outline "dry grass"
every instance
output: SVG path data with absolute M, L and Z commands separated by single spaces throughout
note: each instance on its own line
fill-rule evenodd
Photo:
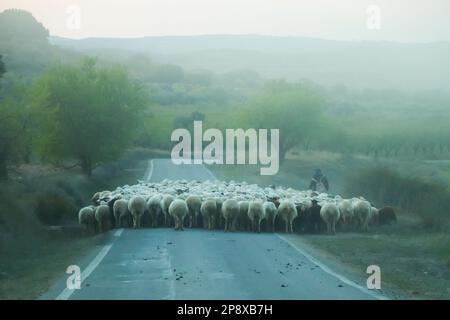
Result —
M 398 224 L 394 226 L 379 227 L 366 234 L 360 233 L 339 233 L 335 236 L 319 235 L 286 235 L 289 239 L 319 258 L 323 258 L 326 264 L 333 264 L 341 271 L 360 280 L 367 278 L 366 270 L 367 266 L 375 264 L 380 266 L 382 274 L 382 287 L 393 292 L 395 297 L 411 299 L 450 299 L 450 230 L 444 228 L 424 228 L 421 217 L 405 212 L 401 212 Z M 366 157 L 357 157 L 346 159 L 327 153 L 314 152 L 293 154 L 280 169 L 279 174 L 272 177 L 259 175 L 259 169 L 255 166 L 209 166 L 219 179 L 245 181 L 266 185 L 273 184 L 305 189 L 314 167 L 320 167 L 330 179 L 333 194 L 345 194 L 347 179 L 355 171 L 369 167 L 379 162 Z M 409 174 L 416 176 L 422 176 L 424 172 L 441 172 L 446 170 L 434 164 L 414 164 L 408 162 Z M 404 170 L 405 163 L 390 161 L 389 166 L 399 171 Z M 436 179 L 444 177 L 435 175 Z
M 67 266 L 76 262 L 84 255 L 89 253 L 94 241 L 92 237 L 75 236 L 67 233 L 61 234 L 49 234 L 47 230 L 38 219 L 36 203 L 40 194 L 47 189 L 61 193 L 68 202 L 75 202 L 75 209 L 61 214 L 67 218 L 63 222 L 69 224 L 77 223 L 77 213 L 78 207 L 87 204 L 93 192 L 102 189 L 112 189 L 120 185 L 137 183 L 137 179 L 142 178 L 147 167 L 147 153 L 141 151 L 122 160 L 112 168 L 106 168 L 90 179 L 81 176 L 75 171 L 67 172 L 40 166 L 27 166 L 18 169 L 17 177 L 22 177 L 21 183 L 16 182 L 0 186 L 0 299 L 35 299 L 49 288 L 56 278 L 66 271 Z

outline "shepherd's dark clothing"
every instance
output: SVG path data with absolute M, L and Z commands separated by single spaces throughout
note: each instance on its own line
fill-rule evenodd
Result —
M 329 188 L 329 183 L 327 177 L 321 174 L 317 175 L 316 173 L 311 180 L 309 187 L 310 190 L 317 191 L 324 191 L 328 192 Z M 318 186 L 321 185 L 326 189 L 324 190 L 318 190 Z

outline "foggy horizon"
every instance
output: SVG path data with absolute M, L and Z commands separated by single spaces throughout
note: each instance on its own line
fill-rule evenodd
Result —
M 0 11 L 16 8 L 28 11 L 49 30 L 51 36 L 74 39 L 97 38 L 132 38 L 155 37 L 209 36 L 220 35 L 248 35 L 309 38 L 340 41 L 383 41 L 405 43 L 417 43 L 450 42 L 450 36 L 445 30 L 450 30 L 450 21 L 445 17 L 450 5 L 447 1 L 436 0 L 425 3 L 421 1 L 386 1 L 382 0 L 370 1 L 347 0 L 337 3 L 327 0 L 323 0 L 312 3 L 287 1 L 282 2 L 269 0 L 262 3 L 252 0 L 244 1 L 217 1 L 213 2 L 202 0 L 181 1 L 174 0 L 168 1 L 156 0 L 148 1 L 132 0 L 124 4 L 115 1 L 107 2 L 101 0 L 93 2 L 64 0 L 57 3 L 47 0 L 36 2 L 25 0 L 14 1 L 6 0 L 0 6 Z M 370 30 L 366 24 L 369 6 L 377 6 L 380 11 L 380 28 Z M 73 5 L 80 10 L 80 27 L 71 29 L 67 25 L 69 15 L 73 13 Z
M 450 0 L 77 0 L 0 0 L 0 300 L 146 300 L 146 310 L 178 319 L 253 316 L 259 318 L 303 313 L 303 300 L 450 300 Z

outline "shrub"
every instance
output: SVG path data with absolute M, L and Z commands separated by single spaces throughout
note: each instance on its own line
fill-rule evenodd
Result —
M 447 225 L 450 221 L 450 193 L 445 186 L 436 183 L 424 181 L 418 178 L 406 177 L 402 176 L 393 170 L 385 167 L 378 167 L 363 170 L 358 172 L 351 177 L 347 183 L 346 190 L 348 194 L 360 194 L 372 201 L 375 205 L 380 206 L 390 205 L 401 208 L 408 212 L 415 213 L 420 217 L 423 227 L 430 228 L 439 228 Z
M 53 225 L 58 224 L 62 222 L 65 215 L 69 212 L 73 212 L 75 209 L 68 199 L 64 196 L 60 194 L 50 192 L 38 196 L 37 200 L 36 213 L 41 222 L 47 225 Z

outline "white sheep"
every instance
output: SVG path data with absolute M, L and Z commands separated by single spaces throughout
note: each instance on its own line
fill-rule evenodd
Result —
M 103 190 L 105 191 L 97 192 L 93 195 L 93 196 L 91 200 L 97 205 L 100 204 L 101 201 L 106 201 L 110 196 L 111 198 L 111 192 L 107 190 Z
M 187 205 L 185 201 L 181 199 L 174 199 L 176 200 L 172 201 L 170 205 L 168 210 L 170 215 L 174 218 L 175 222 L 175 230 L 183 230 L 183 225 L 185 216 L 187 215 L 189 210 Z
M 336 224 L 340 217 L 340 213 L 338 208 L 336 204 L 332 202 L 328 202 L 323 205 L 320 211 L 320 215 L 322 219 L 326 224 L 327 226 L 327 233 L 334 234 L 336 233 Z
M 161 202 L 161 198 L 159 195 L 155 195 L 151 197 L 150 197 L 147 203 L 147 208 L 148 206 L 149 213 L 151 220 L 152 227 L 157 227 L 158 225 L 158 219 L 161 214 L 162 214 Z
M 214 229 L 215 227 L 222 228 L 222 217 L 223 219 L 222 212 L 222 206 L 225 199 L 221 197 L 218 197 L 214 200 L 216 200 L 216 212 L 212 218 Z
M 117 228 L 123 227 L 123 219 L 126 219 L 129 215 L 130 214 L 128 210 L 128 201 L 124 199 L 119 199 L 114 202 L 113 207 L 113 211 L 115 219 L 116 225 Z
M 230 228 L 235 229 L 236 224 L 236 220 L 239 214 L 239 203 L 234 199 L 228 199 L 223 202 L 222 207 L 222 212 L 225 222 L 224 232 L 230 231 Z
M 171 195 L 167 194 L 162 197 L 161 204 L 162 211 L 164 215 L 164 223 L 166 227 L 170 227 L 171 225 L 170 216 L 168 211 L 170 204 L 176 199 Z
M 294 203 L 288 200 L 282 200 L 278 208 L 278 216 L 284 221 L 286 228 L 286 232 L 291 233 L 293 232 L 293 222 L 297 215 L 298 214 Z
M 247 231 L 249 226 L 248 209 L 249 205 L 249 201 L 246 201 L 244 200 L 239 202 L 239 208 L 238 227 L 242 230 Z
M 356 200 L 353 204 L 353 210 L 355 219 L 361 229 L 361 230 L 366 231 L 368 230 L 368 225 L 370 221 L 371 217 L 371 206 L 369 202 L 365 200 Z
M 138 195 L 139 196 L 133 196 L 128 203 L 128 209 L 130 212 L 132 216 L 133 220 L 133 227 L 136 228 L 140 228 L 142 223 L 142 218 L 147 208 L 147 203 L 146 203 L 144 198 L 143 197 Z
M 201 200 L 198 196 L 191 195 L 186 198 L 186 203 L 188 207 L 189 211 L 189 218 L 190 218 L 189 222 L 189 226 L 190 228 L 195 227 L 197 227 L 198 218 L 200 214 Z
M 249 203 L 248 214 L 248 216 L 251 222 L 252 230 L 252 231 L 260 233 L 260 224 L 261 222 L 264 218 L 264 213 L 263 202 L 259 200 L 254 200 Z
M 265 203 L 264 201 L 263 207 L 264 209 L 267 228 L 268 231 L 274 232 L 275 221 L 276 217 L 278 211 L 275 204 L 274 203 L 270 201 L 266 201 Z
M 96 207 L 95 214 L 95 218 L 97 222 L 98 226 L 100 232 L 105 232 L 112 228 L 112 222 L 113 218 L 111 216 L 110 210 L 108 206 L 103 204 Z
M 338 204 L 338 207 L 342 221 L 345 226 L 350 226 L 353 222 L 353 208 L 352 201 L 347 199 L 342 201 Z
M 96 223 L 95 216 L 95 208 L 92 206 L 86 206 L 88 207 L 81 208 L 78 215 L 79 223 L 80 225 L 84 226 L 88 233 L 95 233 L 95 227 Z
M 215 227 L 213 217 L 215 216 L 217 208 L 216 200 L 212 198 L 209 198 L 202 202 L 201 208 L 201 212 L 203 219 L 203 224 L 204 228 L 211 230 Z

